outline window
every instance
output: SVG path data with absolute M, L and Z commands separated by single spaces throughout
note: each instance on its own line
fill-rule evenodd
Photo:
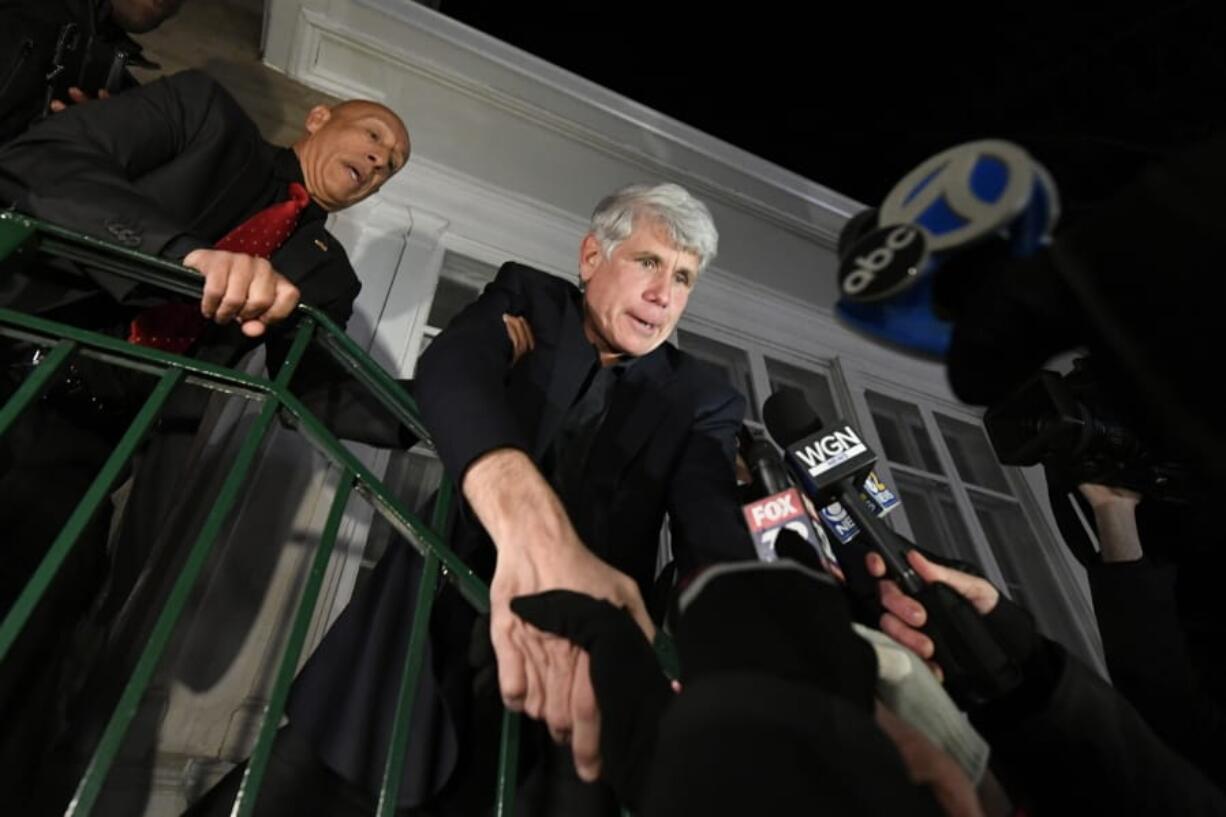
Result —
M 444 256 L 438 281 L 419 349 L 419 355 L 459 312 L 476 299 L 487 283 L 494 279 L 498 268 L 448 250 Z M 440 485 L 444 468 L 432 450 L 422 444 L 407 451 L 395 451 L 390 454 L 383 482 L 428 524 L 430 520 L 426 503 Z M 368 579 L 370 571 L 383 553 L 389 542 L 400 537 L 382 517 L 376 514 L 366 541 L 358 581 L 359 585 Z
M 895 490 L 901 502 L 901 509 L 910 523 L 915 541 L 927 549 L 947 557 L 977 563 L 979 559 L 970 534 L 958 510 L 949 486 L 938 480 L 895 469 L 894 476 Z
M 749 358 L 746 351 L 689 331 L 678 330 L 678 345 L 688 353 L 721 369 L 725 374 L 729 383 L 746 398 L 752 420 L 760 419 L 759 408 L 755 396 Z
M 865 390 L 865 398 L 881 442 L 883 458 L 887 461 L 904 514 L 917 544 L 938 554 L 964 560 L 981 568 L 1011 599 L 1031 610 L 1043 631 L 1077 652 L 1085 645 L 1070 605 L 1053 570 L 1052 559 L 1034 522 L 1030 520 L 1005 469 L 999 464 L 981 425 L 872 390 Z
M 968 501 L 1005 581 L 1008 595 L 1031 611 L 1045 632 L 1067 645 L 1075 645 L 1075 631 L 1066 601 L 1060 592 L 1050 559 L 1009 484 L 1004 470 L 998 463 L 985 433 L 981 427 L 934 412 L 936 421 L 958 474 L 964 482 Z M 1057 598 L 1062 603 L 1052 604 L 1050 598 Z
M 878 455 L 886 480 L 902 502 L 886 519 L 910 533 L 917 543 L 939 554 L 976 565 L 1010 597 L 1029 608 L 1045 632 L 1090 659 L 1092 622 L 1077 618 L 1087 612 L 1064 595 L 1071 583 L 1057 549 L 1061 546 L 1041 522 L 1039 512 L 1018 472 L 999 465 L 977 417 L 919 393 L 909 400 L 902 386 L 880 381 L 884 387 L 863 389 L 864 403 L 854 402 L 839 364 L 781 352 L 686 320 L 676 333 L 678 347 L 717 368 L 748 403 L 746 423 L 760 433 L 762 404 L 770 394 L 785 387 L 799 390 L 819 417 L 828 424 L 841 417 L 861 429 L 875 430 L 881 446 Z M 421 343 L 421 350 L 495 277 L 496 267 L 450 251 L 445 256 Z M 416 451 L 394 455 L 389 466 L 389 484 L 419 505 L 436 487 L 443 471 L 431 451 Z M 380 553 L 377 533 L 388 540 L 389 532 L 374 528 L 367 563 Z M 867 408 L 868 416 L 857 416 L 856 406 Z
M 1001 493 L 1010 493 L 1004 474 L 981 427 L 949 417 L 940 413 L 935 413 L 936 422 L 948 448 L 958 474 L 964 482 Z
M 770 385 L 770 394 L 785 388 L 796 389 L 803 393 L 808 403 L 826 424 L 843 415 L 836 407 L 829 380 L 825 375 L 767 357 L 765 363 Z
M 429 341 L 445 328 L 456 315 L 476 299 L 487 283 L 493 280 L 497 272 L 496 267 L 456 253 L 448 251 L 444 256 L 439 278 L 427 320 L 427 325 L 420 351 L 424 351 Z
M 396 452 L 390 456 L 383 483 L 404 501 L 406 507 L 428 525 L 431 520 L 427 503 L 440 486 L 443 475 L 443 468 L 433 451 L 420 445 L 409 450 Z M 375 514 L 366 541 L 355 591 L 367 580 L 374 566 L 384 553 L 389 543 L 402 537 L 380 514 Z
M 931 440 L 924 426 L 923 418 L 915 405 L 891 398 L 873 391 L 866 391 L 866 397 L 874 425 L 880 435 L 884 457 L 891 462 L 931 474 L 941 474 L 942 470 Z

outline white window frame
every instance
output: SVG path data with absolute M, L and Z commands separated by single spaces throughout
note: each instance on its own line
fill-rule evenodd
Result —
M 897 484 L 896 472 L 947 485 L 958 513 L 968 533 L 977 562 L 987 578 L 999 587 L 1006 587 L 1005 576 L 972 503 L 971 491 L 1018 507 L 1039 546 L 1067 614 L 1068 621 L 1080 643 L 1066 645 L 1105 674 L 1102 649 L 1083 571 L 1064 545 L 1043 502 L 1038 498 L 1033 475 L 1008 466 L 1000 466 L 1011 494 L 966 483 L 959 472 L 935 417 L 937 412 L 982 429 L 982 411 L 933 394 L 932 383 L 912 382 L 892 371 L 890 378 L 873 374 L 835 354 L 827 358 L 774 344 L 710 321 L 684 318 L 678 328 L 743 351 L 748 359 L 754 395 L 761 405 L 771 392 L 766 357 L 826 377 L 836 406 L 845 418 L 863 432 L 878 455 L 876 471 L 887 484 Z M 916 406 L 943 473 L 939 474 L 887 461 L 866 398 L 867 389 Z M 888 518 L 900 533 L 915 539 L 905 506 Z M 763 424 L 748 417 L 745 425 L 760 431 Z M 1043 599 L 1047 589 L 1030 594 L 1032 599 Z

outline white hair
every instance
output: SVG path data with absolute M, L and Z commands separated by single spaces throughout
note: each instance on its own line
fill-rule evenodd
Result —
M 632 234 L 637 219 L 645 218 L 664 226 L 670 239 L 677 248 L 697 255 L 699 272 L 717 256 L 718 234 L 708 208 L 680 185 L 667 183 L 653 185 L 640 183 L 624 187 L 607 196 L 598 203 L 591 220 L 591 230 L 600 243 L 606 257 L 611 256 L 617 246 Z

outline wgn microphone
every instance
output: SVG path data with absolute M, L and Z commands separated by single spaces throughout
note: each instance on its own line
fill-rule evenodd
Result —
M 924 630 L 934 642 L 934 658 L 945 672 L 951 695 L 969 707 L 995 700 L 1021 683 L 1021 669 L 1009 658 L 991 636 L 978 612 L 958 593 L 943 583 L 925 584 L 904 557 L 909 544 L 863 507 L 856 489 L 875 462 L 875 455 L 851 425 L 841 419 L 825 427 L 799 392 L 777 392 L 765 402 L 763 414 L 769 432 L 786 453 L 787 463 L 801 488 L 821 504 L 837 498 L 860 527 L 870 546 L 882 557 L 892 577 L 908 595 L 915 597 L 929 614 Z M 816 426 L 817 432 L 802 433 Z
M 874 466 L 876 457 L 850 425 L 840 422 L 826 429 L 799 390 L 785 389 L 771 395 L 764 404 L 763 415 L 768 432 L 785 451 L 788 466 L 799 486 L 822 508 L 836 501 L 863 532 L 871 546 L 880 553 L 891 573 L 907 593 L 914 594 L 925 585 L 903 557 L 903 550 L 895 541 L 893 532 L 866 507 L 859 488 Z
M 878 476 L 874 471 L 870 471 L 858 490 L 860 500 L 868 511 L 879 517 L 884 516 L 900 505 L 898 497 Z M 854 520 L 838 501 L 819 508 L 815 515 L 824 526 L 824 530 L 835 537 L 842 544 L 847 545 L 858 535 L 859 529 Z M 820 421 L 810 408 L 799 390 L 789 387 L 783 387 L 773 395 L 773 402 L 767 401 L 773 411 L 793 400 L 797 400 L 804 409 L 798 414 L 790 413 L 810 424 L 791 429 L 795 436 L 806 436 L 820 429 Z M 757 445 L 765 445 L 767 452 L 778 460 L 774 447 L 764 441 L 759 441 L 752 450 L 757 450 Z M 781 462 L 776 466 L 792 484 Z M 788 422 L 786 418 L 775 417 L 777 427 L 781 421 Z M 777 395 L 789 394 L 786 398 Z

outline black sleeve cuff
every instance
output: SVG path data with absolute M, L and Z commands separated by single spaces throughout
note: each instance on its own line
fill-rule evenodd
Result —
M 194 250 L 211 248 L 211 244 L 199 238 L 186 234 L 182 234 L 171 239 L 159 252 L 160 257 L 167 260 L 181 263 L 184 258 Z

